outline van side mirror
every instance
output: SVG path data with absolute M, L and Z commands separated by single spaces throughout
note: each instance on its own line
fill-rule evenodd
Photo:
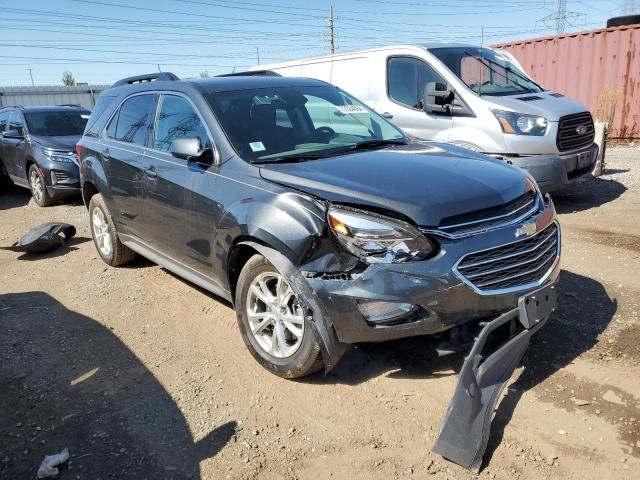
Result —
M 173 140 L 170 151 L 173 156 L 190 162 L 196 162 L 208 165 L 213 164 L 213 151 L 209 148 L 203 148 L 199 138 L 195 137 L 196 138 L 182 138 Z
M 422 106 L 425 113 L 440 114 L 450 114 L 450 106 L 453 102 L 455 97 L 455 92 L 449 89 L 445 84 L 438 82 L 427 82 L 425 86 L 423 95 Z

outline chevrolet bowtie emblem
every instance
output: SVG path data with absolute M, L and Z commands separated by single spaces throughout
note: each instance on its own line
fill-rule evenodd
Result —
M 526 236 L 530 236 L 534 235 L 537 231 L 537 226 L 535 222 L 531 222 L 531 223 L 524 224 L 517 229 L 516 232 L 516 237 Z

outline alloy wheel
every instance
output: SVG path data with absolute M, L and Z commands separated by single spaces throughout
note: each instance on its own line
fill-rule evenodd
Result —
M 30 173 L 30 183 L 32 194 L 37 203 L 41 203 L 44 195 L 42 182 L 40 176 L 34 167 Z
M 98 248 L 103 257 L 109 258 L 113 252 L 112 239 L 109 230 L 109 226 L 105 215 L 101 208 L 95 207 L 92 213 L 92 228 L 95 241 Z

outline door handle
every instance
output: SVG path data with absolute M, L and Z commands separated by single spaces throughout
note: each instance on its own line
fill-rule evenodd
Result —
M 387 119 L 392 119 L 393 117 L 393 115 L 392 114 L 388 112 L 385 112 L 381 114 L 381 116 Z
M 155 168 L 153 165 L 143 170 L 145 174 L 148 178 L 155 178 L 157 177 L 157 173 Z

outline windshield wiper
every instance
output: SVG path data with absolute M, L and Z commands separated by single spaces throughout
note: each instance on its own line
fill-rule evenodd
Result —
M 503 65 L 488 58 L 482 57 L 474 54 L 464 49 L 464 53 L 474 58 L 491 70 L 493 72 L 504 77 L 507 82 L 509 81 L 508 74 L 506 75 L 491 66 L 492 64 L 504 69 L 506 72 L 510 73 L 519 78 L 527 82 L 529 82 L 535 85 L 542 91 L 544 90 L 541 86 L 529 78 L 512 69 L 508 66 Z M 529 93 L 536 93 L 534 89 L 526 86 L 516 80 L 514 83 Z
M 374 148 L 378 148 L 393 145 L 405 145 L 409 143 L 404 140 L 386 140 L 377 139 L 373 140 L 368 140 L 354 144 L 331 149 L 316 153 L 301 152 L 296 154 L 285 155 L 268 158 L 260 158 L 251 160 L 251 163 L 279 163 L 303 161 L 327 158 L 332 156 L 354 151 Z
M 249 162 L 258 164 L 275 163 L 292 163 L 302 161 L 312 160 L 324 158 L 331 156 L 335 153 L 335 149 L 328 152 L 320 153 L 313 153 L 301 152 L 296 154 L 284 155 L 267 158 L 261 158 L 253 159 Z
M 404 140 L 384 140 L 376 139 L 374 140 L 368 140 L 356 143 L 346 148 L 349 150 L 357 150 L 373 148 L 382 147 L 393 145 L 405 145 L 409 143 Z

